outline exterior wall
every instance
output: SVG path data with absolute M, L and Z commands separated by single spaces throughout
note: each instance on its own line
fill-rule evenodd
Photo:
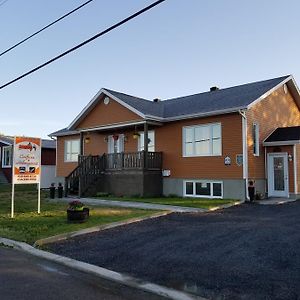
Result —
M 273 152 L 279 153 L 277 152 L 287 153 L 293 156 L 293 146 L 291 145 L 287 146 L 283 146 L 269 147 L 268 146 L 266 150 L 267 154 L 270 153 L 275 153 Z M 294 182 L 294 164 L 293 159 L 292 161 L 288 161 L 288 168 L 289 186 L 289 193 L 295 193 Z M 267 189 L 267 183 L 266 185 L 266 191 Z M 268 166 L 269 165 L 265 166 L 268 167 Z
M 79 139 L 80 139 L 80 135 L 73 135 L 69 136 L 57 137 L 57 161 L 56 176 L 61 177 L 65 177 L 69 175 L 77 166 L 77 162 L 64 162 L 64 152 L 65 154 L 64 144 L 66 140 Z
M 41 172 L 41 188 L 49 188 L 51 184 L 51 183 L 55 183 L 56 187 L 60 181 L 62 183 L 64 182 L 64 178 L 56 177 L 55 174 L 55 165 L 42 165 Z
M 263 140 L 275 130 L 276 128 L 281 127 L 296 126 L 300 125 L 300 111 L 289 91 L 286 95 L 282 86 L 267 97 L 255 105 L 247 111 L 248 129 L 248 156 L 249 174 L 249 178 L 256 179 L 265 179 L 268 174 L 265 174 L 264 151 L 262 144 Z M 260 141 L 260 155 L 257 157 L 253 155 L 253 148 L 252 127 L 253 123 L 259 123 Z
M 10 167 L 6 168 L 2 168 L 2 157 L 3 151 L 2 147 L 9 146 L 5 144 L 0 142 L 0 172 L 2 172 L 9 183 L 11 183 L 12 179 L 12 168 Z
M 131 111 L 118 103 L 114 100 L 110 99 L 110 101 L 106 106 L 101 98 L 99 102 L 89 113 L 81 122 L 76 128 L 90 128 L 105 125 L 133 121 L 141 120 L 141 117 Z
M 242 117 L 238 114 L 228 114 L 224 115 L 198 119 L 194 119 L 168 123 L 161 127 L 158 127 L 155 131 L 155 151 L 163 151 L 163 168 L 171 171 L 170 178 L 194 178 L 201 179 L 205 178 L 216 179 L 220 178 L 229 179 L 243 179 L 243 167 L 236 164 L 236 154 L 242 154 Z M 222 156 L 183 157 L 183 144 L 182 135 L 184 126 L 197 125 L 202 124 L 213 123 L 216 122 L 220 122 L 222 129 Z M 227 167 L 224 163 L 224 159 L 227 155 L 231 158 L 231 165 Z
M 42 148 L 41 157 L 41 165 L 56 165 L 56 149 L 54 149 Z
M 237 199 L 244 200 L 245 198 L 245 185 L 244 180 L 240 179 L 230 179 L 218 178 L 219 181 L 223 181 L 223 198 L 226 199 Z M 184 181 L 188 179 L 192 180 L 195 179 L 199 179 L 197 178 L 183 178 L 185 179 L 177 178 L 164 178 L 163 181 L 163 193 L 165 196 L 172 195 L 184 196 L 183 187 Z M 210 178 L 205 178 L 208 179 Z

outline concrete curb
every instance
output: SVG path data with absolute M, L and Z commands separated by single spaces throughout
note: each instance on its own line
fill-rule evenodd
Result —
M 210 209 L 207 210 L 209 211 L 213 211 L 223 209 L 229 208 L 235 206 L 241 205 L 241 204 L 245 203 L 245 200 L 240 200 L 242 201 L 237 201 L 233 203 L 221 205 L 221 206 L 214 207 Z
M 201 297 L 195 296 L 169 288 L 148 282 L 137 279 L 133 277 L 129 276 L 100 267 L 90 264 L 83 262 L 37 249 L 23 242 L 20 242 L 0 237 L 0 243 L 5 245 L 22 251 L 41 258 L 46 259 L 59 264 L 81 271 L 109 280 L 128 286 L 148 292 L 171 299 L 178 300 L 208 300 Z
M 172 213 L 172 211 L 164 211 L 147 216 L 134 218 L 123 221 L 116 222 L 108 224 L 101 225 L 87 228 L 76 231 L 61 234 L 38 240 L 34 243 L 33 247 L 41 246 L 47 244 L 59 241 L 65 240 L 78 236 L 91 233 L 105 230 L 134 223 L 139 222 L 146 220 L 160 217 L 165 216 Z

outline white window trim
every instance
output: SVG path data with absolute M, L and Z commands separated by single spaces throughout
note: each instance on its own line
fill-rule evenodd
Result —
M 67 142 L 78 141 L 79 143 L 79 148 L 80 146 L 80 139 L 72 139 L 68 140 L 65 140 L 64 143 L 64 162 L 68 163 L 69 162 L 73 162 L 71 163 L 78 162 L 78 158 L 77 156 L 77 160 L 68 160 L 67 157 Z M 80 154 L 79 152 L 78 155 Z
M 12 155 L 12 146 L 4 146 L 2 147 L 3 151 L 2 149 L 2 154 L 1 159 L 2 157 L 2 164 L 1 162 L 2 168 L 11 168 L 12 166 L 12 158 L 13 160 Z M 11 156 L 10 161 L 10 165 L 4 165 L 4 153 L 5 153 L 4 149 L 10 149 L 11 154 L 10 154 Z
M 183 195 L 184 197 L 201 198 L 220 199 L 223 199 L 223 181 L 213 180 L 184 180 L 183 183 Z M 210 183 L 210 195 L 197 195 L 195 194 L 196 188 L 196 183 Z M 221 196 L 213 196 L 213 184 L 216 183 L 221 184 Z M 193 191 L 194 191 L 193 195 L 187 194 L 186 193 L 186 183 L 188 182 L 192 182 L 193 184 Z
M 254 121 L 252 129 L 253 133 L 252 132 L 253 138 L 253 155 L 257 157 L 261 156 L 260 155 L 260 136 L 259 123 L 255 122 Z M 254 133 L 254 126 L 255 128 L 255 136 Z M 256 139 L 254 142 L 254 138 Z
M 141 142 L 142 138 L 141 140 L 141 135 L 144 134 L 144 131 L 140 131 L 139 133 L 140 135 L 138 139 L 138 143 L 137 147 L 138 145 L 137 150 L 139 151 L 143 151 L 139 149 L 141 149 Z M 155 130 L 152 130 L 148 131 L 148 137 L 150 132 L 153 133 L 154 143 L 153 152 L 155 152 Z
M 210 123 L 187 126 L 184 126 L 182 129 L 182 149 L 183 157 L 207 157 L 218 156 L 222 156 L 222 126 L 221 122 L 218 122 L 214 123 Z M 220 144 L 221 146 L 220 150 L 220 154 L 213 154 L 212 151 L 212 143 L 210 143 L 210 154 L 195 154 L 195 141 L 193 141 L 193 147 L 194 153 L 191 155 L 187 155 L 186 153 L 185 142 L 186 138 L 185 133 L 186 133 L 186 129 L 191 128 L 201 127 L 205 127 L 209 126 L 210 128 L 210 140 L 212 140 L 212 127 L 215 125 L 220 125 Z

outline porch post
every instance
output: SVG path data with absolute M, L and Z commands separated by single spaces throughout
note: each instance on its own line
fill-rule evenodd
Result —
M 80 153 L 78 154 L 83 155 L 84 153 L 83 154 L 84 149 L 83 147 L 84 139 L 83 132 L 80 132 Z
M 148 125 L 146 121 L 145 120 L 144 127 L 144 168 L 147 169 L 148 167 Z

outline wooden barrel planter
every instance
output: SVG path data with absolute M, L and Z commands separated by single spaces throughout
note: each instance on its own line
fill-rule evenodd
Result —
M 82 208 L 84 209 L 80 210 L 67 209 L 67 220 L 70 222 L 76 223 L 80 223 L 84 222 L 88 219 L 89 215 L 89 208 Z

